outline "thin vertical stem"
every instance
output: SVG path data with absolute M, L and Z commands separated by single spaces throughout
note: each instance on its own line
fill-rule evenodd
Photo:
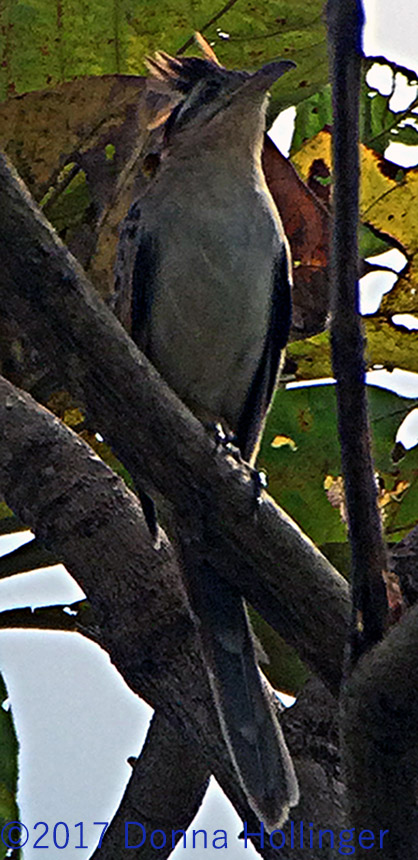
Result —
M 359 311 L 358 248 L 357 236 L 359 199 L 359 103 L 361 72 L 361 45 L 363 12 L 360 0 L 328 0 L 328 20 L 333 90 L 333 130 L 334 212 L 331 305 L 331 336 L 333 369 L 336 380 L 338 423 L 352 557 L 353 620 L 351 642 L 351 660 L 354 665 L 359 656 L 380 640 L 383 634 L 387 612 L 386 593 L 382 575 L 385 564 L 385 553 L 380 516 L 377 505 L 377 490 L 372 457 L 365 380 L 362 325 Z

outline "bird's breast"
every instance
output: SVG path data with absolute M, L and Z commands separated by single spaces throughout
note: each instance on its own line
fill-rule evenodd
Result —
M 186 195 L 171 196 L 171 203 L 161 206 L 158 227 L 158 264 L 148 336 L 150 358 L 170 385 L 199 417 L 223 421 L 234 431 L 262 353 L 269 323 L 273 278 L 273 263 L 280 246 L 280 233 L 268 199 L 263 192 L 252 187 L 249 191 L 229 194 L 219 188 L 216 196 L 207 194 L 204 201 L 198 190 L 206 185 L 199 185 L 197 192 Z

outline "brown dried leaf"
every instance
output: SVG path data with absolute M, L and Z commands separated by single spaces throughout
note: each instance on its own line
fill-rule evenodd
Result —
M 263 166 L 269 188 L 278 207 L 291 246 L 294 268 L 293 319 L 291 339 L 296 340 L 316 334 L 324 329 L 328 311 L 328 275 L 327 268 L 329 259 L 330 217 L 325 207 L 298 176 L 291 163 L 282 155 L 269 138 L 266 137 L 263 155 Z

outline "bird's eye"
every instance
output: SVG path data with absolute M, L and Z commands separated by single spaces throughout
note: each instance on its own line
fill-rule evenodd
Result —
M 205 86 L 202 92 L 201 97 L 201 103 L 208 103 L 214 99 L 218 94 L 221 88 L 220 82 L 216 81 L 209 81 Z

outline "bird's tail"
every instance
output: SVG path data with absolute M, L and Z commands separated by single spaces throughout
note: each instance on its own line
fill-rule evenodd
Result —
M 288 816 L 289 808 L 297 804 L 299 795 L 294 768 L 272 703 L 265 689 L 256 661 L 251 628 L 243 598 L 227 581 L 219 577 L 210 565 L 204 563 L 200 566 L 198 582 L 194 583 L 193 596 L 196 612 L 201 622 L 201 633 L 211 685 L 223 733 L 243 789 L 252 808 L 269 831 L 281 826 Z

